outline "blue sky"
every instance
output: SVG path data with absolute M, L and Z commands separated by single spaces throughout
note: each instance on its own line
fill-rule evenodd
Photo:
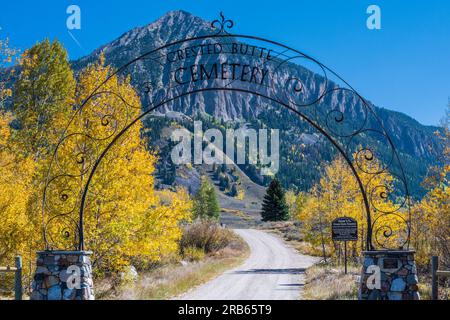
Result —
M 226 0 L 221 1 L 205 0 L 129 0 L 125 1 L 59 0 L 25 1 L 4 1 L 0 6 L 0 38 L 8 36 L 14 46 L 24 49 L 45 38 L 56 38 L 64 43 L 72 59 L 88 54 L 101 45 L 113 40 L 131 28 L 148 24 L 170 10 L 182 9 L 209 20 L 217 19 L 219 11 L 235 21 L 234 32 L 255 35 L 279 41 L 309 54 L 335 70 L 365 97 L 379 106 L 403 112 L 426 124 L 437 124 L 442 117 L 450 94 L 450 1 L 440 0 L 286 0 Z M 69 35 L 66 25 L 66 9 L 71 3 L 81 7 L 81 29 L 72 31 L 80 46 Z M 371 3 L 381 7 L 381 30 L 369 30 L 366 26 L 367 15 L 366 10 Z

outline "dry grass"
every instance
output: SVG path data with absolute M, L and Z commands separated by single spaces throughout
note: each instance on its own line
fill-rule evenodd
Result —
M 431 300 L 431 275 L 429 274 L 421 274 L 423 275 L 419 275 L 419 291 L 421 298 L 421 300 Z M 438 296 L 439 300 L 450 300 L 450 279 L 441 279 L 439 284 L 438 291 Z
M 184 264 L 174 263 L 156 268 L 152 270 L 140 274 L 138 280 L 119 289 L 113 289 L 111 283 L 107 279 L 103 280 L 96 284 L 96 295 L 97 299 L 116 300 L 160 300 L 173 298 L 193 288 L 214 278 L 229 269 L 239 265 L 248 257 L 249 249 L 247 244 L 235 234 L 233 242 L 226 247 L 208 255 L 203 260 Z
M 251 215 L 241 210 L 236 209 L 232 209 L 222 208 L 221 211 L 227 213 L 234 215 L 244 220 L 245 221 L 253 221 L 254 219 L 255 218 Z
M 277 222 L 264 222 L 260 225 L 260 229 L 268 231 L 276 234 L 280 236 L 287 241 L 294 241 L 299 242 L 303 240 L 302 236 L 299 230 L 298 222 L 294 221 L 279 221 Z
M 360 272 L 360 267 L 355 266 L 349 267 L 348 275 L 345 275 L 342 266 L 338 267 L 322 264 L 318 264 L 306 270 L 306 284 L 304 288 L 303 298 L 307 300 L 352 300 L 357 299 L 358 284 L 356 283 L 355 278 Z M 429 275 L 423 275 L 420 278 L 419 291 L 422 300 L 431 300 L 431 280 Z M 450 286 L 442 282 L 439 288 L 439 300 L 448 300 L 450 296 Z
M 306 270 L 306 284 L 304 288 L 303 298 L 307 300 L 352 300 L 357 299 L 358 286 L 356 282 L 356 277 L 360 272 L 360 268 L 352 266 L 348 268 L 348 273 L 346 276 L 342 266 L 336 267 L 323 264 L 318 264 Z

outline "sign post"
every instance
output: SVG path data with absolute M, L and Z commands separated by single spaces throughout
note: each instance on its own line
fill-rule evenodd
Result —
M 358 241 L 358 231 L 357 222 L 355 219 L 347 217 L 340 217 L 332 221 L 332 241 L 344 241 L 344 254 L 345 274 L 347 274 L 347 241 Z
M 347 241 L 344 241 L 344 263 L 345 267 L 344 268 L 345 274 L 347 274 Z

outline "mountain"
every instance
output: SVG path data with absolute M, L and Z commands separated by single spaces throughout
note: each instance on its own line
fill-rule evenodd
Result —
M 281 167 L 278 175 L 285 187 L 295 188 L 305 190 L 312 186 L 321 174 L 320 167 L 322 161 L 330 161 L 336 153 L 332 146 L 307 124 L 290 113 L 267 103 L 258 97 L 230 92 L 209 92 L 192 95 L 165 106 L 159 112 L 175 111 L 196 119 L 201 119 L 209 125 L 219 127 L 222 131 L 231 124 L 245 124 L 252 127 L 291 128 L 281 132 Z M 142 27 L 135 28 L 125 33 L 117 39 L 99 48 L 89 55 L 73 62 L 74 69 L 78 71 L 99 58 L 100 54 L 105 54 L 106 63 L 118 68 L 138 56 L 162 45 L 179 40 L 211 33 L 210 23 L 185 11 L 171 11 L 154 22 Z M 424 126 L 409 116 L 371 105 L 380 119 L 396 146 L 408 176 L 412 195 L 418 197 L 424 194 L 420 184 L 427 172 L 427 168 L 435 162 L 435 154 L 441 147 L 434 134 L 439 128 L 431 126 Z M 350 92 L 337 92 L 329 95 L 320 103 L 319 107 L 342 110 L 347 118 L 356 123 L 363 121 L 364 114 L 361 102 Z M 143 60 L 136 64 L 130 71 L 132 83 L 140 83 L 149 78 L 156 83 L 164 83 L 164 79 L 170 71 L 170 66 L 156 66 L 150 61 Z M 318 95 L 318 91 L 324 84 L 324 77 L 299 64 L 289 63 L 284 71 L 301 79 L 309 96 Z M 253 166 L 239 166 L 254 182 L 261 184 L 267 183 L 267 179 L 258 175 Z M 378 144 L 382 157 L 389 158 L 386 146 L 373 139 L 372 144 Z M 198 57 L 198 63 L 208 63 L 213 58 L 208 55 Z M 147 105 L 149 96 L 142 94 L 143 105 Z M 287 76 L 282 73 L 276 81 L 280 81 Z M 160 139 L 161 135 L 155 134 L 154 141 Z M 166 125 L 173 120 L 168 119 Z M 151 120 L 147 124 L 151 126 Z

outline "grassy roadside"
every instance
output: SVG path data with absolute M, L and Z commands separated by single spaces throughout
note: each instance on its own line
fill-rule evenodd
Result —
M 307 269 L 303 297 L 306 300 L 353 300 L 357 299 L 358 285 L 356 282 L 356 278 L 360 273 L 360 267 L 354 266 L 349 266 L 347 275 L 344 273 L 343 266 L 333 266 L 329 264 L 317 264 Z
M 355 277 L 360 275 L 361 266 L 349 266 L 347 275 L 345 275 L 342 266 L 335 266 L 328 264 L 321 263 L 307 269 L 303 297 L 306 300 L 353 300 L 357 299 L 358 285 Z M 429 274 L 425 274 L 419 275 L 419 292 L 422 300 L 431 300 L 431 280 Z M 448 300 L 450 296 L 450 288 L 442 285 L 439 288 L 439 300 Z
M 108 300 L 112 299 L 116 300 L 161 300 L 176 297 L 199 285 L 211 280 L 225 271 L 241 264 L 249 256 L 249 249 L 247 244 L 240 237 L 236 236 L 236 240 L 230 245 L 196 262 L 172 263 L 140 274 L 137 280 L 121 287 L 119 290 L 112 290 L 110 285 L 106 279 L 96 285 L 96 298 Z

